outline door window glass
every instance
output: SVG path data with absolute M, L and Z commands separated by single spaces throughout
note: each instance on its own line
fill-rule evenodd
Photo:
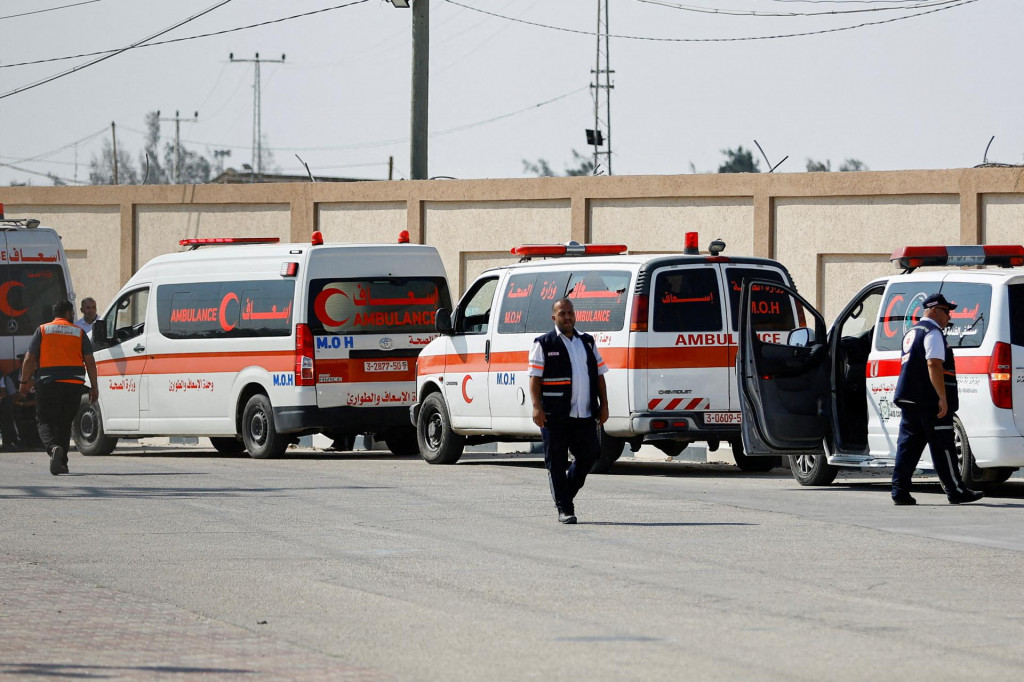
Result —
M 846 319 L 841 322 L 840 337 L 850 337 L 861 336 L 873 329 L 878 318 L 878 312 L 882 299 L 883 287 L 871 291 L 852 309 Z
M 752 319 L 755 329 L 764 328 L 781 329 L 792 318 L 792 314 L 786 311 L 792 309 L 790 298 L 778 290 L 766 290 L 760 292 L 758 309 L 752 311 L 753 315 Z M 764 280 L 786 284 L 782 275 L 778 270 L 763 268 L 741 267 L 730 266 L 725 269 L 729 294 L 729 301 L 731 317 L 731 328 L 735 331 L 737 327 L 739 301 L 743 280 Z
M 946 332 L 948 343 L 954 348 L 975 348 L 981 345 L 991 321 L 991 285 L 946 281 L 943 285 L 941 292 L 947 300 L 957 304 L 957 310 L 951 311 L 950 326 Z
M 1013 345 L 1024 346 L 1024 283 L 1019 284 L 1012 284 L 1008 286 L 1009 300 L 1009 313 L 1011 342 Z
M 957 282 L 918 281 L 895 283 L 891 285 L 880 310 L 879 324 L 880 330 L 876 337 L 876 349 L 888 351 L 900 350 L 903 336 L 920 320 L 924 310 L 922 306 L 924 299 L 934 293 L 942 293 L 946 299 L 957 304 L 957 309 L 951 312 L 950 326 L 946 331 L 950 345 L 956 348 L 971 348 L 980 346 L 990 323 L 991 287 L 987 284 Z
M 465 334 L 473 334 L 486 333 L 488 329 L 491 311 L 498 280 L 494 278 L 481 282 L 465 296 L 460 304 L 456 329 Z
M 129 292 L 120 297 L 108 314 L 105 322 L 107 326 L 107 336 L 116 343 L 122 343 L 143 333 L 148 303 L 149 288 L 145 288 Z
M 156 292 L 157 315 L 160 333 L 168 338 L 183 339 L 230 337 L 290 336 L 293 319 L 294 280 L 257 280 L 174 284 L 158 286 Z
M 658 274 L 651 294 L 653 310 L 653 332 L 680 332 L 721 331 L 723 327 L 721 294 L 717 272 L 714 267 L 703 267 L 664 271 Z

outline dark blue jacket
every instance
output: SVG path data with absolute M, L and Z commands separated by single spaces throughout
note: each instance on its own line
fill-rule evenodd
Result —
M 912 328 L 904 338 L 901 360 L 901 369 L 894 396 L 894 401 L 897 405 L 904 406 L 908 404 L 919 406 L 923 409 L 936 410 L 938 405 L 938 396 L 931 382 L 925 355 L 924 340 L 927 332 L 936 328 L 932 325 L 919 323 Z M 943 363 L 943 372 L 948 414 L 953 414 L 959 407 L 957 382 L 953 352 L 944 339 L 945 356 Z
M 544 357 L 541 398 L 542 407 L 547 417 L 568 418 L 570 414 L 572 390 L 572 367 L 569 352 L 556 329 L 534 340 L 541 345 Z M 599 414 L 598 390 L 598 377 L 594 338 L 588 334 L 576 331 L 584 346 L 587 358 L 587 370 L 590 382 L 590 411 L 593 418 Z

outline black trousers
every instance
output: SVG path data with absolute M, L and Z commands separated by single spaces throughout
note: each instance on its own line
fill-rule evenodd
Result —
M 557 418 L 546 417 L 546 424 L 541 430 L 545 452 L 545 465 L 549 475 L 549 481 L 552 497 L 558 510 L 567 514 L 574 514 L 574 498 L 584 484 L 587 475 L 599 456 L 599 448 L 597 422 L 594 418 Z M 571 451 L 574 461 L 570 464 L 567 457 Z
M 36 420 L 39 434 L 47 453 L 55 446 L 60 446 L 66 454 L 70 446 L 71 428 L 73 420 L 78 410 L 85 387 L 81 384 L 61 382 L 49 382 L 36 384 Z
M 895 466 L 892 479 L 892 497 L 910 494 L 912 475 L 918 464 L 926 444 L 929 448 L 934 467 L 947 497 L 967 490 L 962 482 L 956 456 L 953 427 L 953 413 L 948 414 L 941 419 L 936 417 L 933 410 L 909 406 L 903 406 L 896 452 Z

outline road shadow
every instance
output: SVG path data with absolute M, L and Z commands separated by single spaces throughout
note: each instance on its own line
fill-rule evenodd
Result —
M 158 674 L 208 675 L 251 675 L 258 671 L 252 669 L 178 666 L 114 666 L 25 662 L 21 663 L 0 663 L 0 675 L 27 676 L 51 678 L 69 678 L 102 679 L 134 673 L 147 676 Z
M 75 484 L 70 485 L 0 486 L 0 500 L 9 499 L 123 499 L 127 498 L 180 499 L 232 498 L 241 497 L 289 497 L 298 492 L 321 491 L 386 490 L 394 489 L 394 486 L 366 486 L 354 485 L 286 487 L 215 487 L 211 488 L 130 486 L 112 487 Z M 87 474 L 80 477 L 87 478 Z
M 651 527 L 689 527 L 712 526 L 757 526 L 761 524 L 738 522 L 651 522 L 595 522 L 579 521 L 577 525 L 610 526 L 628 526 Z

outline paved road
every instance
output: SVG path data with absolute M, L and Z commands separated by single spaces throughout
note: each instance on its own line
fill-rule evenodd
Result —
M 1024 481 L 1015 479 L 998 495 L 974 506 L 952 507 L 928 478 L 916 508 L 893 508 L 882 476 L 843 477 L 829 489 L 800 488 L 786 473 L 745 475 L 730 466 L 630 462 L 617 466 L 612 475 L 591 478 L 577 504 L 580 526 L 558 526 L 539 459 L 479 456 L 447 468 L 377 453 L 328 454 L 305 450 L 273 462 L 224 457 L 200 448 L 138 446 L 104 458 L 71 457 L 72 476 L 51 478 L 41 454 L 0 454 L 0 679 L 315 680 L 618 680 L 739 679 L 790 680 L 1018 680 L 1024 661 Z

